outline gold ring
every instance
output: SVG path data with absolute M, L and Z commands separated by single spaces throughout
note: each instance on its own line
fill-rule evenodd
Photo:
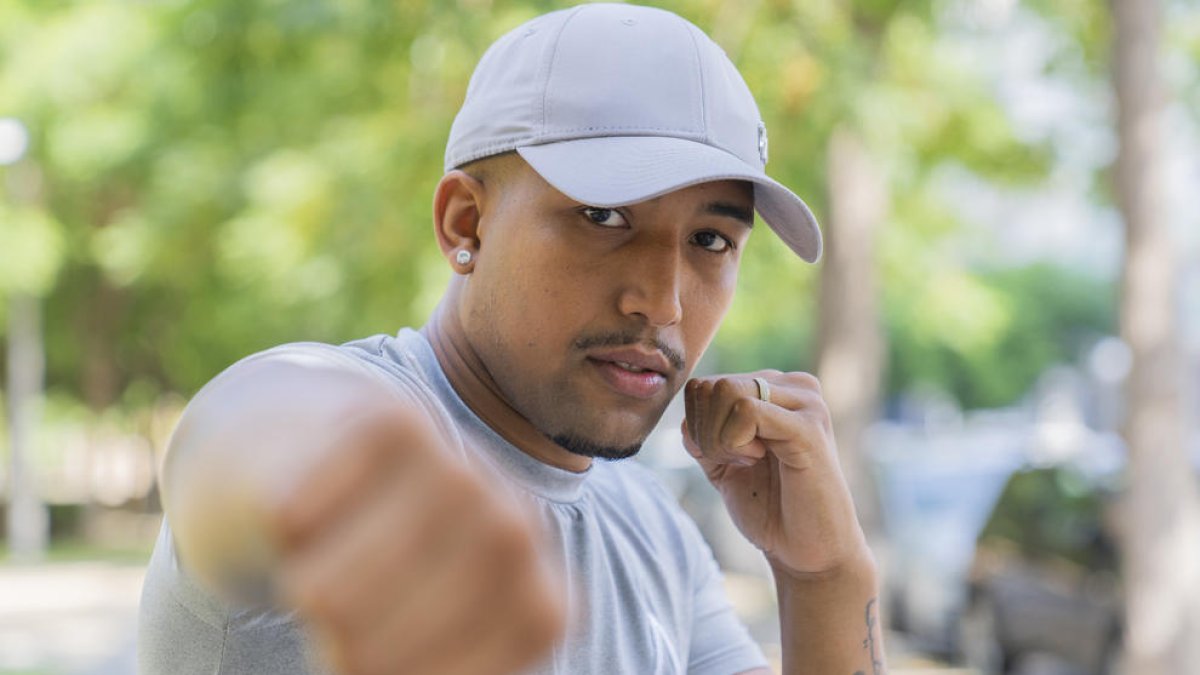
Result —
M 755 377 L 754 380 L 757 386 L 758 394 L 759 399 L 766 403 L 771 403 L 770 387 L 767 381 L 763 378 L 759 377 Z

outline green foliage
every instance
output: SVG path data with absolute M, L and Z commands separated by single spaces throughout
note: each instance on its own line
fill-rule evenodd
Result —
M 449 126 L 476 60 L 495 37 L 534 15 L 571 3 L 538 0 L 467 0 L 449 4 L 414 0 L 239 0 L 54 2 L 11 0 L 0 4 L 0 116 L 19 116 L 34 133 L 27 164 L 43 176 L 37 193 L 0 211 L 0 290 L 23 288 L 44 294 L 50 386 L 99 408 L 119 401 L 130 386 L 190 393 L 232 361 L 258 349 L 294 340 L 340 341 L 423 322 L 450 274 L 431 237 L 429 207 Z M 1046 149 L 1019 142 L 981 77 L 939 28 L 940 3 L 885 0 L 738 3 L 689 0 L 655 3 L 683 14 L 716 37 L 741 69 L 757 96 L 771 136 L 771 173 L 824 213 L 826 142 L 836 127 L 848 126 L 861 134 L 890 179 L 893 215 L 879 246 L 893 363 L 891 387 L 932 380 L 980 405 L 1012 397 L 1033 370 L 1066 353 L 1056 342 L 1068 328 L 1060 306 L 1045 310 L 1041 289 L 1026 298 L 1015 281 L 965 270 L 941 241 L 961 227 L 929 187 L 930 174 L 948 163 L 1001 183 L 1029 183 L 1045 175 Z M 810 367 L 816 275 L 760 226 L 746 252 L 737 300 L 715 343 L 722 368 Z M 993 366 L 1019 356 L 1022 366 Z
M 0 288 L 32 295 L 40 295 L 52 287 L 60 265 L 63 245 L 60 228 L 45 211 L 26 207 L 22 208 L 7 207 L 0 202 L 0 222 L 5 224 L 0 230 L 0 250 L 5 251 L 5 263 L 0 269 Z
M 1069 466 L 1026 470 L 1016 473 L 1007 482 L 994 510 L 979 537 L 982 547 L 1014 547 L 1030 561 L 1065 561 L 1078 565 L 1076 569 L 1114 571 L 1118 566 L 1111 536 L 1105 533 L 1106 493 L 1093 481 Z
M 1183 104 L 1188 107 L 1193 115 L 1200 118 L 1200 12 L 1195 11 L 1195 4 L 1193 0 L 1189 12 L 1184 11 L 1188 3 L 1178 2 L 1168 7 L 1167 40 L 1173 52 L 1179 54 L 1174 60 L 1169 62 L 1168 72 L 1175 76 L 1171 78 L 1177 86 L 1175 93 Z
M 797 266 L 795 255 L 761 223 L 755 229 L 747 249 L 734 302 L 722 325 L 715 344 L 717 367 L 723 371 L 746 371 L 770 368 L 785 370 L 811 370 L 813 366 L 809 360 L 815 332 L 817 311 L 815 293 L 815 269 Z M 790 281 L 798 267 L 804 271 L 798 283 Z
M 931 174 L 951 164 L 993 182 L 1008 185 L 1034 184 L 1046 175 L 1052 160 L 1049 146 L 1020 142 L 963 43 L 943 37 L 932 3 L 879 1 L 848 3 L 801 3 L 764 12 L 737 50 L 730 50 L 755 91 L 772 137 L 771 170 L 822 214 L 826 205 L 825 162 L 827 141 L 837 127 L 846 127 L 861 135 L 886 176 L 893 194 L 890 218 L 879 235 L 878 250 L 885 320 L 889 337 L 901 342 L 890 349 L 889 394 L 921 382 L 964 396 L 968 405 L 997 405 L 1015 400 L 1033 380 L 1031 375 L 1060 359 L 1074 358 L 1070 345 L 1042 347 L 1059 336 L 1029 335 L 1043 326 L 1013 320 L 1020 303 L 1038 301 L 1012 298 L 1014 289 L 999 287 L 963 265 L 958 251 L 940 244 L 964 226 L 931 187 Z M 815 329 L 814 274 L 756 236 L 748 250 L 737 299 L 716 343 L 720 367 L 737 370 L 765 367 L 812 369 L 810 355 Z M 1021 370 L 995 369 L 991 351 L 1009 343 L 1035 345 Z
M 1108 2 L 1104 0 L 1027 0 L 1026 4 L 1049 21 L 1054 33 L 1063 37 L 1057 56 L 1052 65 L 1052 69 L 1066 69 L 1073 75 L 1079 74 L 1080 69 L 1096 77 L 1106 77 L 1110 56 L 1108 47 L 1110 42 L 1109 37 L 1112 28 Z M 1172 0 L 1177 3 L 1192 0 Z
M 1115 332 L 1115 301 L 1113 285 L 1043 263 L 1021 268 L 1003 269 L 973 275 L 958 271 L 944 271 L 930 277 L 917 296 L 907 297 L 887 294 L 887 316 L 891 361 L 888 389 L 897 394 L 918 381 L 938 387 L 954 395 L 965 407 L 993 407 L 1012 403 L 1027 391 L 1048 366 L 1076 361 L 1080 352 L 1097 338 Z

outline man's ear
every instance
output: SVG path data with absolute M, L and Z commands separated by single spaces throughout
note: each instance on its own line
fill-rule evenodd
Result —
M 473 270 L 479 250 L 479 228 L 486 192 L 483 182 L 463 171 L 455 169 L 445 174 L 438 184 L 434 194 L 433 217 L 436 237 L 443 254 L 457 273 L 468 274 Z

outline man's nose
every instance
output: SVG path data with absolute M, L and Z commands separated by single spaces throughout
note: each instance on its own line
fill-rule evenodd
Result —
M 679 246 L 664 244 L 648 246 L 638 255 L 631 256 L 623 274 L 624 278 L 618 307 L 623 314 L 639 316 L 650 325 L 658 327 L 670 326 L 679 322 L 682 317 L 681 295 L 682 253 Z

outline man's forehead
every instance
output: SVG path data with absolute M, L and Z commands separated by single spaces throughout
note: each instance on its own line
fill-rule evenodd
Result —
M 754 188 L 750 182 L 742 180 L 715 180 L 682 187 L 641 201 L 610 206 L 615 207 L 657 207 L 665 201 L 674 201 L 683 196 L 698 202 L 697 208 L 707 214 L 733 218 L 752 228 L 754 219 Z M 567 200 L 584 202 L 563 193 L 551 184 L 518 155 L 514 153 L 501 157 L 497 165 L 507 177 L 519 177 L 529 181 L 536 189 L 557 195 Z
M 720 180 L 707 182 L 681 188 L 647 200 L 629 205 L 635 207 L 642 205 L 654 205 L 670 198 L 674 195 L 695 192 L 697 197 L 698 210 L 708 215 L 728 217 L 739 221 L 748 227 L 752 227 L 754 222 L 753 201 L 753 185 L 746 181 L 734 180 Z

